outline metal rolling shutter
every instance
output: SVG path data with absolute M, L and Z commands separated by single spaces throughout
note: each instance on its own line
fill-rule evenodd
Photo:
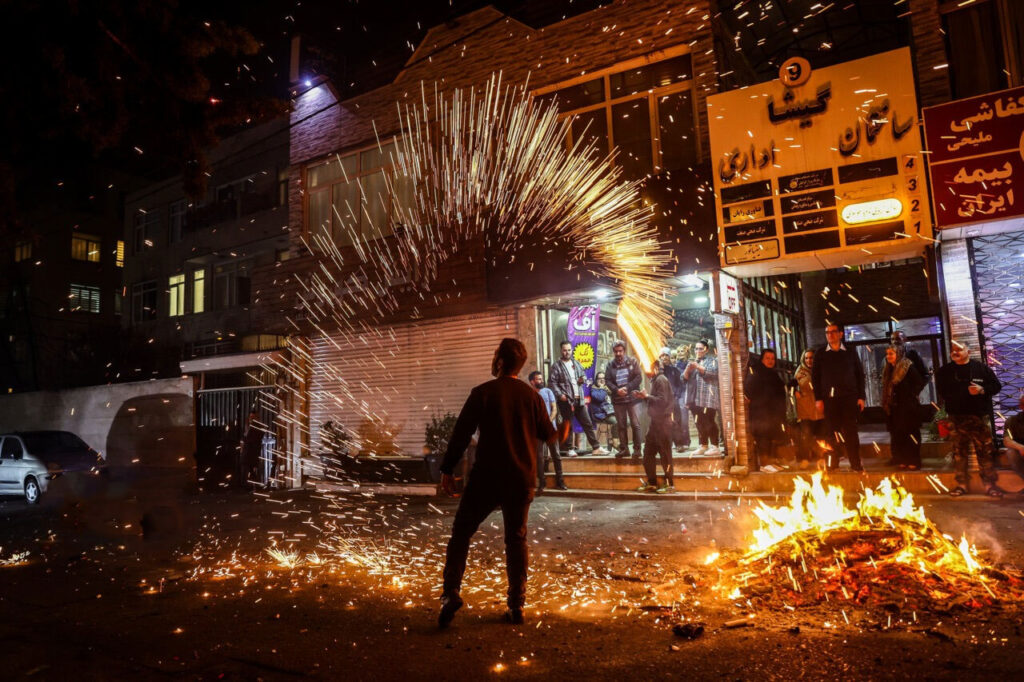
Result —
M 490 363 L 495 349 L 501 338 L 518 335 L 516 309 L 508 308 L 499 311 L 367 329 L 360 334 L 343 333 L 313 338 L 310 425 L 314 449 L 319 442 L 319 428 L 325 421 L 332 420 L 355 432 L 361 422 L 372 416 L 382 417 L 393 432 L 398 449 L 405 454 L 418 454 L 422 451 L 424 427 L 433 414 L 458 413 L 472 387 L 490 379 Z

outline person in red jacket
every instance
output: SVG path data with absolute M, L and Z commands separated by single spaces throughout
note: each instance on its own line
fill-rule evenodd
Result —
M 463 603 L 460 592 L 471 539 L 479 526 L 493 510 L 500 507 L 504 523 L 508 587 L 506 620 L 514 624 L 522 624 L 528 568 L 527 519 L 537 480 L 537 450 L 540 443 L 554 444 L 558 437 L 542 398 L 531 386 L 517 377 L 527 358 L 526 347 L 516 338 L 504 338 L 495 352 L 491 369 L 494 379 L 474 388 L 461 411 L 440 468 L 442 489 L 449 495 L 455 495 L 456 485 L 453 473 L 475 431 L 479 430 L 476 458 L 454 520 L 443 573 L 442 607 L 438 619 L 440 629 L 448 626 Z M 562 430 L 567 431 L 568 420 Z

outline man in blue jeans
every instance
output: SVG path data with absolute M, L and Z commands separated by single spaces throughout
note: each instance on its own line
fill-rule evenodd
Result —
M 527 519 L 537 479 L 537 449 L 540 442 L 555 443 L 558 436 L 542 399 L 536 390 L 517 377 L 527 358 L 525 345 L 515 338 L 504 338 L 493 357 L 491 372 L 496 378 L 474 388 L 461 411 L 440 468 L 442 489 L 449 495 L 455 495 L 456 485 L 453 473 L 475 431 L 479 430 L 476 458 L 464 493 L 456 513 L 447 549 L 443 577 L 442 607 L 438 619 L 440 629 L 448 626 L 463 603 L 460 593 L 470 542 L 478 527 L 499 506 L 503 515 L 508 585 L 506 620 L 513 624 L 522 624 L 528 570 Z
M 538 471 L 538 483 L 536 491 L 539 495 L 544 491 L 546 479 L 546 463 L 548 459 L 552 460 L 556 478 L 555 487 L 560 490 L 568 490 L 564 482 L 562 464 L 558 443 L 550 444 L 539 442 L 537 463 Z M 543 400 L 547 411 L 551 419 L 552 427 L 556 425 L 557 414 L 556 399 L 553 392 L 545 386 L 542 371 L 533 371 L 529 376 L 529 383 L 536 389 Z M 550 456 L 545 458 L 545 452 Z

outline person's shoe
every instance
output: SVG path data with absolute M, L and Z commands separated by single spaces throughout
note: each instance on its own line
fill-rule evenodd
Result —
M 614 457 L 617 459 L 624 459 L 628 457 L 629 455 L 628 451 L 624 450 L 619 450 L 615 453 Z
M 990 484 L 986 491 L 986 495 L 993 498 L 999 499 L 1004 498 L 1005 492 L 995 484 Z
M 659 488 L 655 491 L 657 494 L 670 494 L 676 492 L 675 487 L 671 485 L 667 485 Z
M 600 446 L 593 448 L 590 454 L 594 456 L 606 456 L 609 454 L 608 450 Z
M 810 464 L 809 460 L 799 460 L 797 463 L 797 468 L 803 470 L 810 468 Z
M 959 485 L 948 492 L 951 497 L 959 497 L 964 495 L 968 493 L 968 490 L 963 486 Z
M 698 448 L 691 453 L 691 456 L 701 456 L 705 455 L 708 451 L 708 447 L 704 445 L 700 445 Z
M 570 449 L 565 453 L 564 457 L 577 457 L 578 455 L 577 451 L 574 449 Z
M 657 492 L 658 488 L 653 485 L 646 484 L 642 485 L 636 489 L 636 492 L 645 493 Z
M 555 488 L 559 490 L 564 491 L 568 490 L 568 488 L 563 480 L 555 483 Z
M 707 456 L 715 456 L 720 454 L 721 450 L 716 446 L 712 446 L 708 448 L 704 454 Z
M 522 608 L 514 608 L 510 607 L 505 614 L 505 619 L 509 624 L 516 625 L 520 625 L 524 623 L 524 616 Z
M 438 623 L 439 629 L 446 629 L 451 623 L 454 618 L 457 611 L 462 607 L 464 602 L 459 595 L 446 595 L 441 598 L 442 606 L 438 618 Z
M 541 487 L 537 487 L 535 493 L 536 495 L 540 495 L 544 492 L 545 488 Z
M 643 459 L 642 458 L 641 454 L 637 453 L 634 453 L 630 458 L 632 462 L 639 462 Z

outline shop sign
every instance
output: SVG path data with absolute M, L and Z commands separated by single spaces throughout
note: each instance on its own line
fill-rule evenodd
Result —
M 740 314 L 740 303 L 739 299 L 740 287 L 738 280 L 724 272 L 719 271 L 714 273 L 712 290 L 714 297 L 712 304 L 712 310 L 719 313 Z
M 914 80 L 909 50 L 905 48 L 813 71 L 805 60 L 795 59 L 784 63 L 778 80 L 708 97 L 708 113 L 722 266 L 737 276 L 781 274 L 902 258 L 920 254 L 932 236 L 924 179 Z
M 937 227 L 945 228 L 1024 215 L 1024 192 L 1014 193 L 1014 181 L 1024 179 L 1024 86 L 923 109 L 932 183 L 931 188 Z

